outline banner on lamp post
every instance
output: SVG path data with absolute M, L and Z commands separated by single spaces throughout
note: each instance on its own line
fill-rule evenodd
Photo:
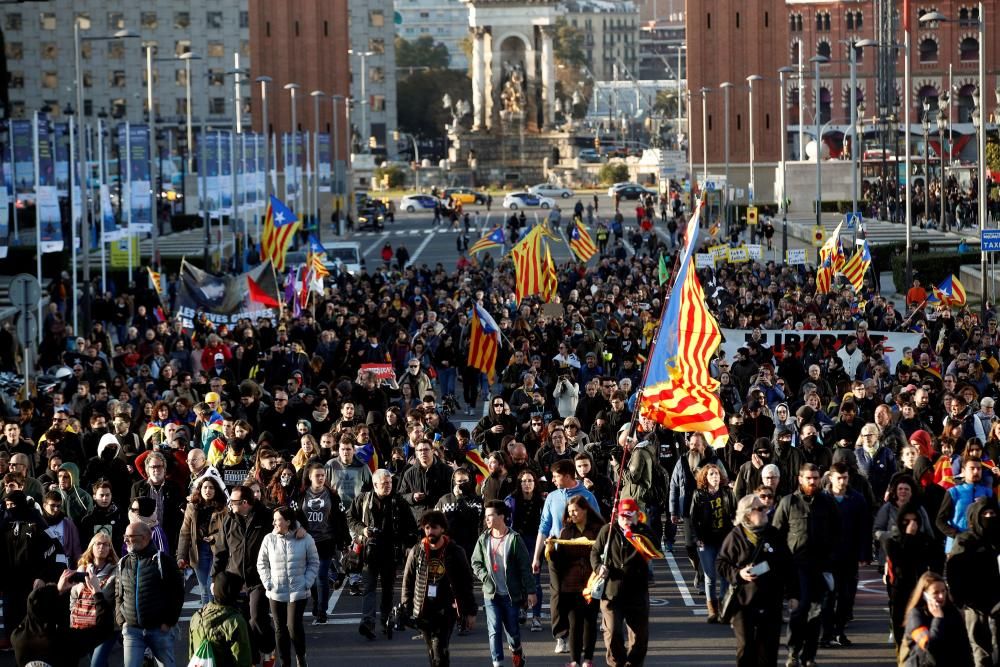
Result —
M 35 190 L 36 198 L 35 203 L 37 208 L 36 215 L 39 226 L 39 252 L 43 254 L 62 251 L 64 247 L 61 216 L 57 187 L 55 183 L 55 170 L 52 135 L 47 118 L 41 114 L 36 114 L 36 126 L 35 130 L 38 180 Z
M 318 180 L 318 190 L 321 192 L 330 192 L 332 184 L 331 142 L 329 134 L 320 134 L 317 136 L 319 157 L 317 166 Z
M 150 193 L 152 185 L 149 157 L 150 153 L 150 140 L 149 127 L 145 125 L 129 125 L 128 163 L 129 175 L 129 197 L 127 201 L 131 209 L 130 228 L 130 234 L 141 233 L 148 233 L 152 231 L 153 215 Z

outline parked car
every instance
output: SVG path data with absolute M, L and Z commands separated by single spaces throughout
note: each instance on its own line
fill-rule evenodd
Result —
M 573 189 L 563 187 L 548 183 L 531 186 L 528 191 L 544 197 L 568 199 L 574 195 Z
M 580 150 L 578 156 L 581 162 L 588 163 L 598 163 L 602 162 L 602 158 L 598 151 L 590 148 Z
M 638 183 L 628 182 L 618 182 L 610 186 L 607 193 L 609 197 L 613 197 L 616 191 L 622 188 L 629 186 L 638 186 Z
M 445 189 L 442 198 L 446 200 L 451 197 L 455 202 L 465 205 L 470 204 L 480 204 L 485 205 L 488 194 L 466 187 L 454 187 Z
M 549 209 L 555 206 L 555 201 L 550 198 L 541 196 L 531 192 L 516 192 L 507 194 L 503 200 L 502 207 L 507 209 L 514 210 L 521 208 L 534 208 Z
M 411 195 L 407 195 L 401 198 L 398 206 L 399 210 L 405 211 L 411 213 L 423 210 L 433 210 L 441 202 L 437 198 L 427 194 L 415 194 Z

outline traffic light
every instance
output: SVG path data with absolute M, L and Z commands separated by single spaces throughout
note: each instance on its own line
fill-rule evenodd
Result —
M 394 130 L 393 133 L 393 137 L 394 141 L 399 142 L 401 136 L 399 130 Z

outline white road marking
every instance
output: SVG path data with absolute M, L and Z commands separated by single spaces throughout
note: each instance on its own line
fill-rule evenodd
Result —
M 388 238 L 389 234 L 388 232 L 382 234 L 379 240 L 375 242 L 368 248 L 363 252 L 363 256 L 367 256 L 373 252 L 382 245 L 383 245 L 386 238 Z
M 411 256 L 407 266 L 414 266 L 418 258 L 422 252 L 430 242 L 436 235 L 437 231 L 431 231 L 424 239 L 413 254 Z
M 683 600 L 686 606 L 692 607 L 697 606 L 689 590 L 686 582 L 674 557 L 673 553 L 668 551 L 665 555 L 665 559 L 677 586 Z

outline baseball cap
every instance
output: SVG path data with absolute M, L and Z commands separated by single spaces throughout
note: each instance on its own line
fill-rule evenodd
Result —
M 224 355 L 221 353 L 215 353 L 214 358 L 215 361 L 223 360 L 224 362 Z
M 618 503 L 616 513 L 622 515 L 630 515 L 639 511 L 638 503 L 633 498 L 623 498 Z

